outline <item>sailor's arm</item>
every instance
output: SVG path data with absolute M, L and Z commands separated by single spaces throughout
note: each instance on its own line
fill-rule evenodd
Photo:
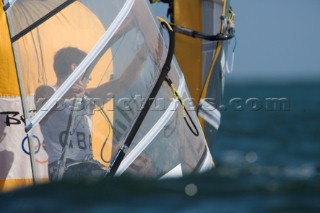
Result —
M 44 85 L 42 85 L 38 87 L 35 92 L 34 101 L 36 109 L 36 111 L 39 111 L 43 105 L 47 102 L 54 93 L 54 89 L 52 87 Z M 50 111 L 49 111 L 45 118 L 42 120 L 44 121 L 51 115 L 53 110 L 52 110 Z
M 92 98 L 100 100 L 98 101 L 99 105 L 103 104 L 110 100 L 110 94 L 113 96 L 117 95 L 129 90 L 138 79 L 143 69 L 142 68 L 143 64 L 147 57 L 148 52 L 146 47 L 145 49 L 145 45 L 142 45 L 138 52 L 127 67 L 122 73 L 119 78 L 105 83 L 98 87 L 93 89 L 88 89 L 87 92 L 89 97 Z
M 54 93 L 54 89 L 49 86 L 43 85 L 42 85 L 38 87 L 35 92 L 34 100 L 37 112 L 45 103 L 46 103 L 53 94 Z

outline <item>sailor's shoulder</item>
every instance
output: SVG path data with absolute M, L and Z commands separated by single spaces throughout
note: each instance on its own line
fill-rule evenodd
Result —
M 51 87 L 46 85 L 42 85 L 38 87 L 35 92 L 35 96 L 38 97 L 47 97 L 51 96 L 54 92 L 54 88 Z

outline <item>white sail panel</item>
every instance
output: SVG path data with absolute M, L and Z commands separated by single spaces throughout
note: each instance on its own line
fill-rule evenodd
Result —
M 208 35 L 214 35 L 220 33 L 221 21 L 220 16 L 221 18 L 222 13 L 223 1 L 221 0 L 214 1 L 210 0 L 206 0 L 202 1 L 202 23 L 203 33 L 207 34 Z M 217 45 L 217 41 L 211 41 L 203 40 L 202 49 L 203 53 L 202 76 L 202 87 L 203 87 L 208 76 Z

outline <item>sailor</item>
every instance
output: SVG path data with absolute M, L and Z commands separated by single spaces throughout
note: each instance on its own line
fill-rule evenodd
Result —
M 69 178 L 89 176 L 102 174 L 101 164 L 97 161 L 93 160 L 91 141 L 91 116 L 95 107 L 98 107 L 110 100 L 110 93 L 114 96 L 128 90 L 134 83 L 140 75 L 139 73 L 143 70 L 142 65 L 146 59 L 147 51 L 142 43 L 135 57 L 124 72 L 117 79 L 107 82 L 96 88 L 90 89 L 86 88 L 87 84 L 79 80 L 72 87 L 40 123 L 40 127 L 44 138 L 45 148 L 48 155 L 48 165 L 49 179 L 52 180 L 60 179 L 59 174 L 63 168 L 63 178 Z M 40 86 L 36 91 L 35 96 L 35 100 L 37 111 L 43 105 L 62 84 L 78 66 L 87 54 L 83 51 L 75 47 L 66 47 L 57 51 L 54 57 L 54 69 L 57 80 L 56 85 L 52 87 L 45 85 Z M 70 121 L 71 113 L 73 113 L 73 125 L 70 125 Z M 90 100 L 94 99 L 95 106 Z M 77 99 L 81 101 L 75 101 Z

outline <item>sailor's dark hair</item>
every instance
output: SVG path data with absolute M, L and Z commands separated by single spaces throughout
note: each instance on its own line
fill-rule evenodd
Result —
M 54 70 L 58 79 L 62 79 L 65 78 L 71 74 L 70 66 L 73 64 L 79 65 L 84 58 L 86 57 L 87 53 L 77 48 L 73 47 L 67 47 L 59 50 L 55 53 L 54 60 L 54 65 L 53 63 Z

